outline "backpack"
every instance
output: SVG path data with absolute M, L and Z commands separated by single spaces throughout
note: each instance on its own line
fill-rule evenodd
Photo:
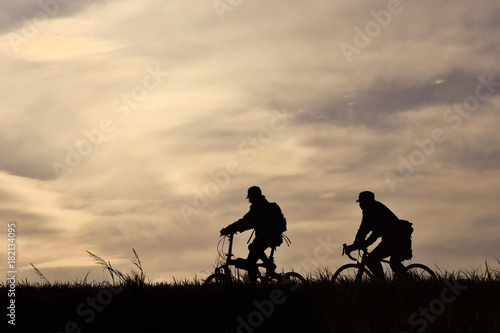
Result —
M 403 260 L 408 260 L 412 258 L 412 251 L 411 247 L 412 243 L 411 236 L 414 230 L 411 222 L 404 220 L 400 220 L 398 224 L 398 234 L 399 238 L 398 245 L 398 250 Z
M 273 218 L 272 216 L 273 221 L 272 222 L 275 227 L 276 232 L 282 233 L 286 231 L 287 230 L 286 219 L 277 203 L 273 202 L 271 204 L 270 202 Z
M 398 226 L 399 232 L 399 234 L 403 237 L 407 237 L 411 238 L 411 234 L 412 234 L 414 230 L 411 223 L 409 221 L 405 220 L 399 220 Z

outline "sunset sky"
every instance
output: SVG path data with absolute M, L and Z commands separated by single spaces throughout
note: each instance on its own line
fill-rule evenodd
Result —
M 7 224 L 16 221 L 18 278 L 39 279 L 29 264 L 33 263 L 51 282 L 82 279 L 90 269 L 89 279 L 108 278 L 86 253 L 88 249 L 126 273 L 134 267 L 128 259 L 136 249 L 148 277 L 153 281 L 207 277 L 215 262 L 220 229 L 244 216 L 250 206 L 245 197 L 248 186 L 259 185 L 268 199 L 279 203 L 287 219 L 291 247 L 281 246 L 276 254 L 277 266 L 305 273 L 328 267 L 331 271 L 350 260 L 341 256 L 341 244 L 352 242 L 362 216 L 356 201 L 359 191 L 370 190 L 400 218 L 413 222 L 413 261 L 452 271 L 484 268 L 485 260 L 495 266 L 500 253 L 500 88 L 499 53 L 500 5 L 497 1 L 359 1 L 168 1 L 93 1 L 41 0 L 28 3 L 0 0 L 0 104 L 0 244 L 7 244 Z M 246 257 L 249 232 L 236 236 L 236 255 Z M 6 246 L 3 247 L 0 269 L 7 269 Z

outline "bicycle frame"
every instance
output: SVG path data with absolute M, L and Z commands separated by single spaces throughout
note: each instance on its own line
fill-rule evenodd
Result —
M 362 265 L 366 266 L 366 264 L 364 261 L 368 257 L 369 251 L 365 248 L 357 250 L 363 252 L 361 256 L 361 263 L 359 260 L 359 255 L 358 258 L 355 258 L 350 255 L 350 253 L 346 253 L 345 250 L 346 244 L 344 244 L 343 252 L 342 255 L 346 254 L 351 260 L 355 261 L 359 264 L 364 264 Z M 381 259 L 380 262 L 390 264 L 390 261 L 386 259 Z
M 361 279 L 362 273 L 363 275 L 363 270 L 366 270 L 373 274 L 373 273 L 367 265 L 366 263 L 369 253 L 367 249 L 368 248 L 364 248 L 358 249 L 358 253 L 361 252 L 363 253 L 357 257 L 359 258 L 354 258 L 351 254 L 346 252 L 345 249 L 347 245 L 345 243 L 343 247 L 343 251 L 342 255 L 346 254 L 350 259 L 354 261 L 361 266 L 361 268 L 358 272 L 356 276 L 357 279 Z M 382 260 L 378 260 L 382 263 L 385 263 L 390 265 L 390 261 L 385 259 L 380 259 Z M 383 270 L 384 275 L 386 274 L 385 270 Z M 361 256 L 361 260 L 359 259 Z
M 225 254 L 226 259 L 225 263 L 215 269 L 216 272 L 224 274 L 226 280 L 231 281 L 232 277 L 230 266 L 233 266 L 239 269 L 246 269 L 242 267 L 238 267 L 239 259 L 246 260 L 241 258 L 232 259 L 233 255 L 232 250 L 233 252 L 233 247 L 234 233 L 230 233 L 232 234 L 227 235 L 229 242 L 229 246 L 227 254 Z M 262 279 L 263 278 L 268 277 L 270 273 L 264 263 L 257 263 L 257 267 L 262 267 L 266 268 L 266 274 L 264 277 L 258 270 L 258 277 Z M 269 258 L 274 264 L 274 257 L 275 247 L 273 247 L 269 256 Z
M 228 252 L 226 255 L 226 262 L 220 266 L 215 268 L 215 272 L 224 274 L 226 280 L 230 280 L 231 278 L 231 272 L 229 266 L 231 265 L 235 265 L 235 260 L 232 259 L 233 255 L 232 252 L 233 244 L 233 240 L 234 234 L 231 234 L 227 236 L 229 240 L 229 247 Z
M 239 280 L 239 273 L 237 278 L 233 277 L 230 266 L 234 266 L 238 269 L 243 269 L 248 271 L 247 263 L 245 259 L 239 258 L 233 259 L 233 247 L 234 233 L 226 235 L 229 240 L 229 246 L 227 254 L 224 254 L 220 249 L 218 244 L 218 250 L 220 257 L 224 258 L 225 262 L 215 268 L 215 272 L 206 278 L 204 284 L 207 284 L 217 282 L 232 283 L 235 279 Z M 307 283 L 307 280 L 301 275 L 293 271 L 278 273 L 275 271 L 276 265 L 274 265 L 274 253 L 276 248 L 272 246 L 270 255 L 268 257 L 273 264 L 272 266 L 261 263 L 256 264 L 257 268 L 261 267 L 266 269 L 265 274 L 257 269 L 257 279 L 260 279 L 259 283 L 275 283 L 289 285 L 293 284 L 292 289 L 293 290 L 299 285 Z M 218 241 L 220 245 L 222 240 Z M 249 281 L 252 283 L 258 281 Z
M 346 254 L 350 259 L 356 262 L 356 264 L 346 264 L 337 269 L 333 276 L 333 282 L 340 276 L 344 276 L 345 272 L 347 272 L 346 276 L 350 275 L 348 272 L 352 271 L 352 269 L 356 269 L 355 278 L 356 281 L 362 281 L 365 272 L 371 280 L 373 277 L 373 273 L 367 266 L 367 259 L 369 256 L 367 249 L 358 249 L 363 253 L 357 257 L 359 258 L 354 258 L 351 254 L 346 252 L 347 245 L 344 243 L 342 255 Z M 413 263 L 404 267 L 402 276 L 399 273 L 399 278 L 426 279 L 437 280 L 437 276 L 431 269 L 424 265 L 417 263 Z M 383 259 L 379 261 L 390 265 L 390 261 Z M 384 269 L 384 277 L 388 277 L 386 275 L 388 271 Z M 393 270 L 392 272 L 397 280 L 398 278 Z
M 359 280 L 362 278 L 362 275 L 365 269 L 367 269 L 366 261 L 367 255 L 368 257 L 368 252 L 366 248 L 360 249 L 359 248 L 357 252 L 362 251 L 361 260 L 359 260 L 359 254 L 358 254 L 358 258 L 354 258 L 350 253 L 351 252 L 346 252 L 346 249 L 347 245 L 343 243 L 343 250 L 342 255 L 346 254 L 351 260 L 356 261 L 357 264 L 361 265 L 361 267 L 358 271 L 356 275 L 356 279 Z

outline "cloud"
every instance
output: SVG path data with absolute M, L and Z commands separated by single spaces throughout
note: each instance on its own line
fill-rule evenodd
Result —
M 77 236 L 75 233 L 80 225 L 91 219 L 91 215 L 83 211 L 66 208 L 61 203 L 66 195 L 49 190 L 47 185 L 42 182 L 28 178 L 11 175 L 0 171 L 2 193 L 9 193 L 4 196 L 0 209 L 0 215 L 6 219 L 5 223 L 15 222 L 17 247 L 22 248 L 22 255 L 18 256 L 16 263 L 21 272 L 29 266 L 29 262 L 35 259 L 42 265 L 46 262 L 54 260 L 64 253 L 65 258 L 78 258 L 84 244 L 74 242 Z
M 83 1 L 49 0 L 43 0 L 30 3 L 11 3 L 13 2 L 2 3 L 2 7 L 1 14 L 3 19 L 0 24 L 0 32 L 5 32 L 17 28 L 21 29 L 25 28 L 27 32 L 32 32 L 45 22 L 50 19 L 73 16 L 88 7 L 98 4 L 111 3 L 107 1 L 98 0 L 81 2 Z

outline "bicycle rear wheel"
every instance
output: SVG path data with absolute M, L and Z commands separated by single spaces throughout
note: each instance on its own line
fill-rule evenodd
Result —
M 405 267 L 405 271 L 408 278 L 415 280 L 432 280 L 436 281 L 437 280 L 437 276 L 436 275 L 431 269 L 424 265 L 420 264 L 416 263 L 418 264 L 412 264 Z
M 335 273 L 332 278 L 332 282 L 336 283 L 349 282 L 361 282 L 370 281 L 372 277 L 372 273 L 365 268 L 358 264 L 347 264 L 340 267 Z

